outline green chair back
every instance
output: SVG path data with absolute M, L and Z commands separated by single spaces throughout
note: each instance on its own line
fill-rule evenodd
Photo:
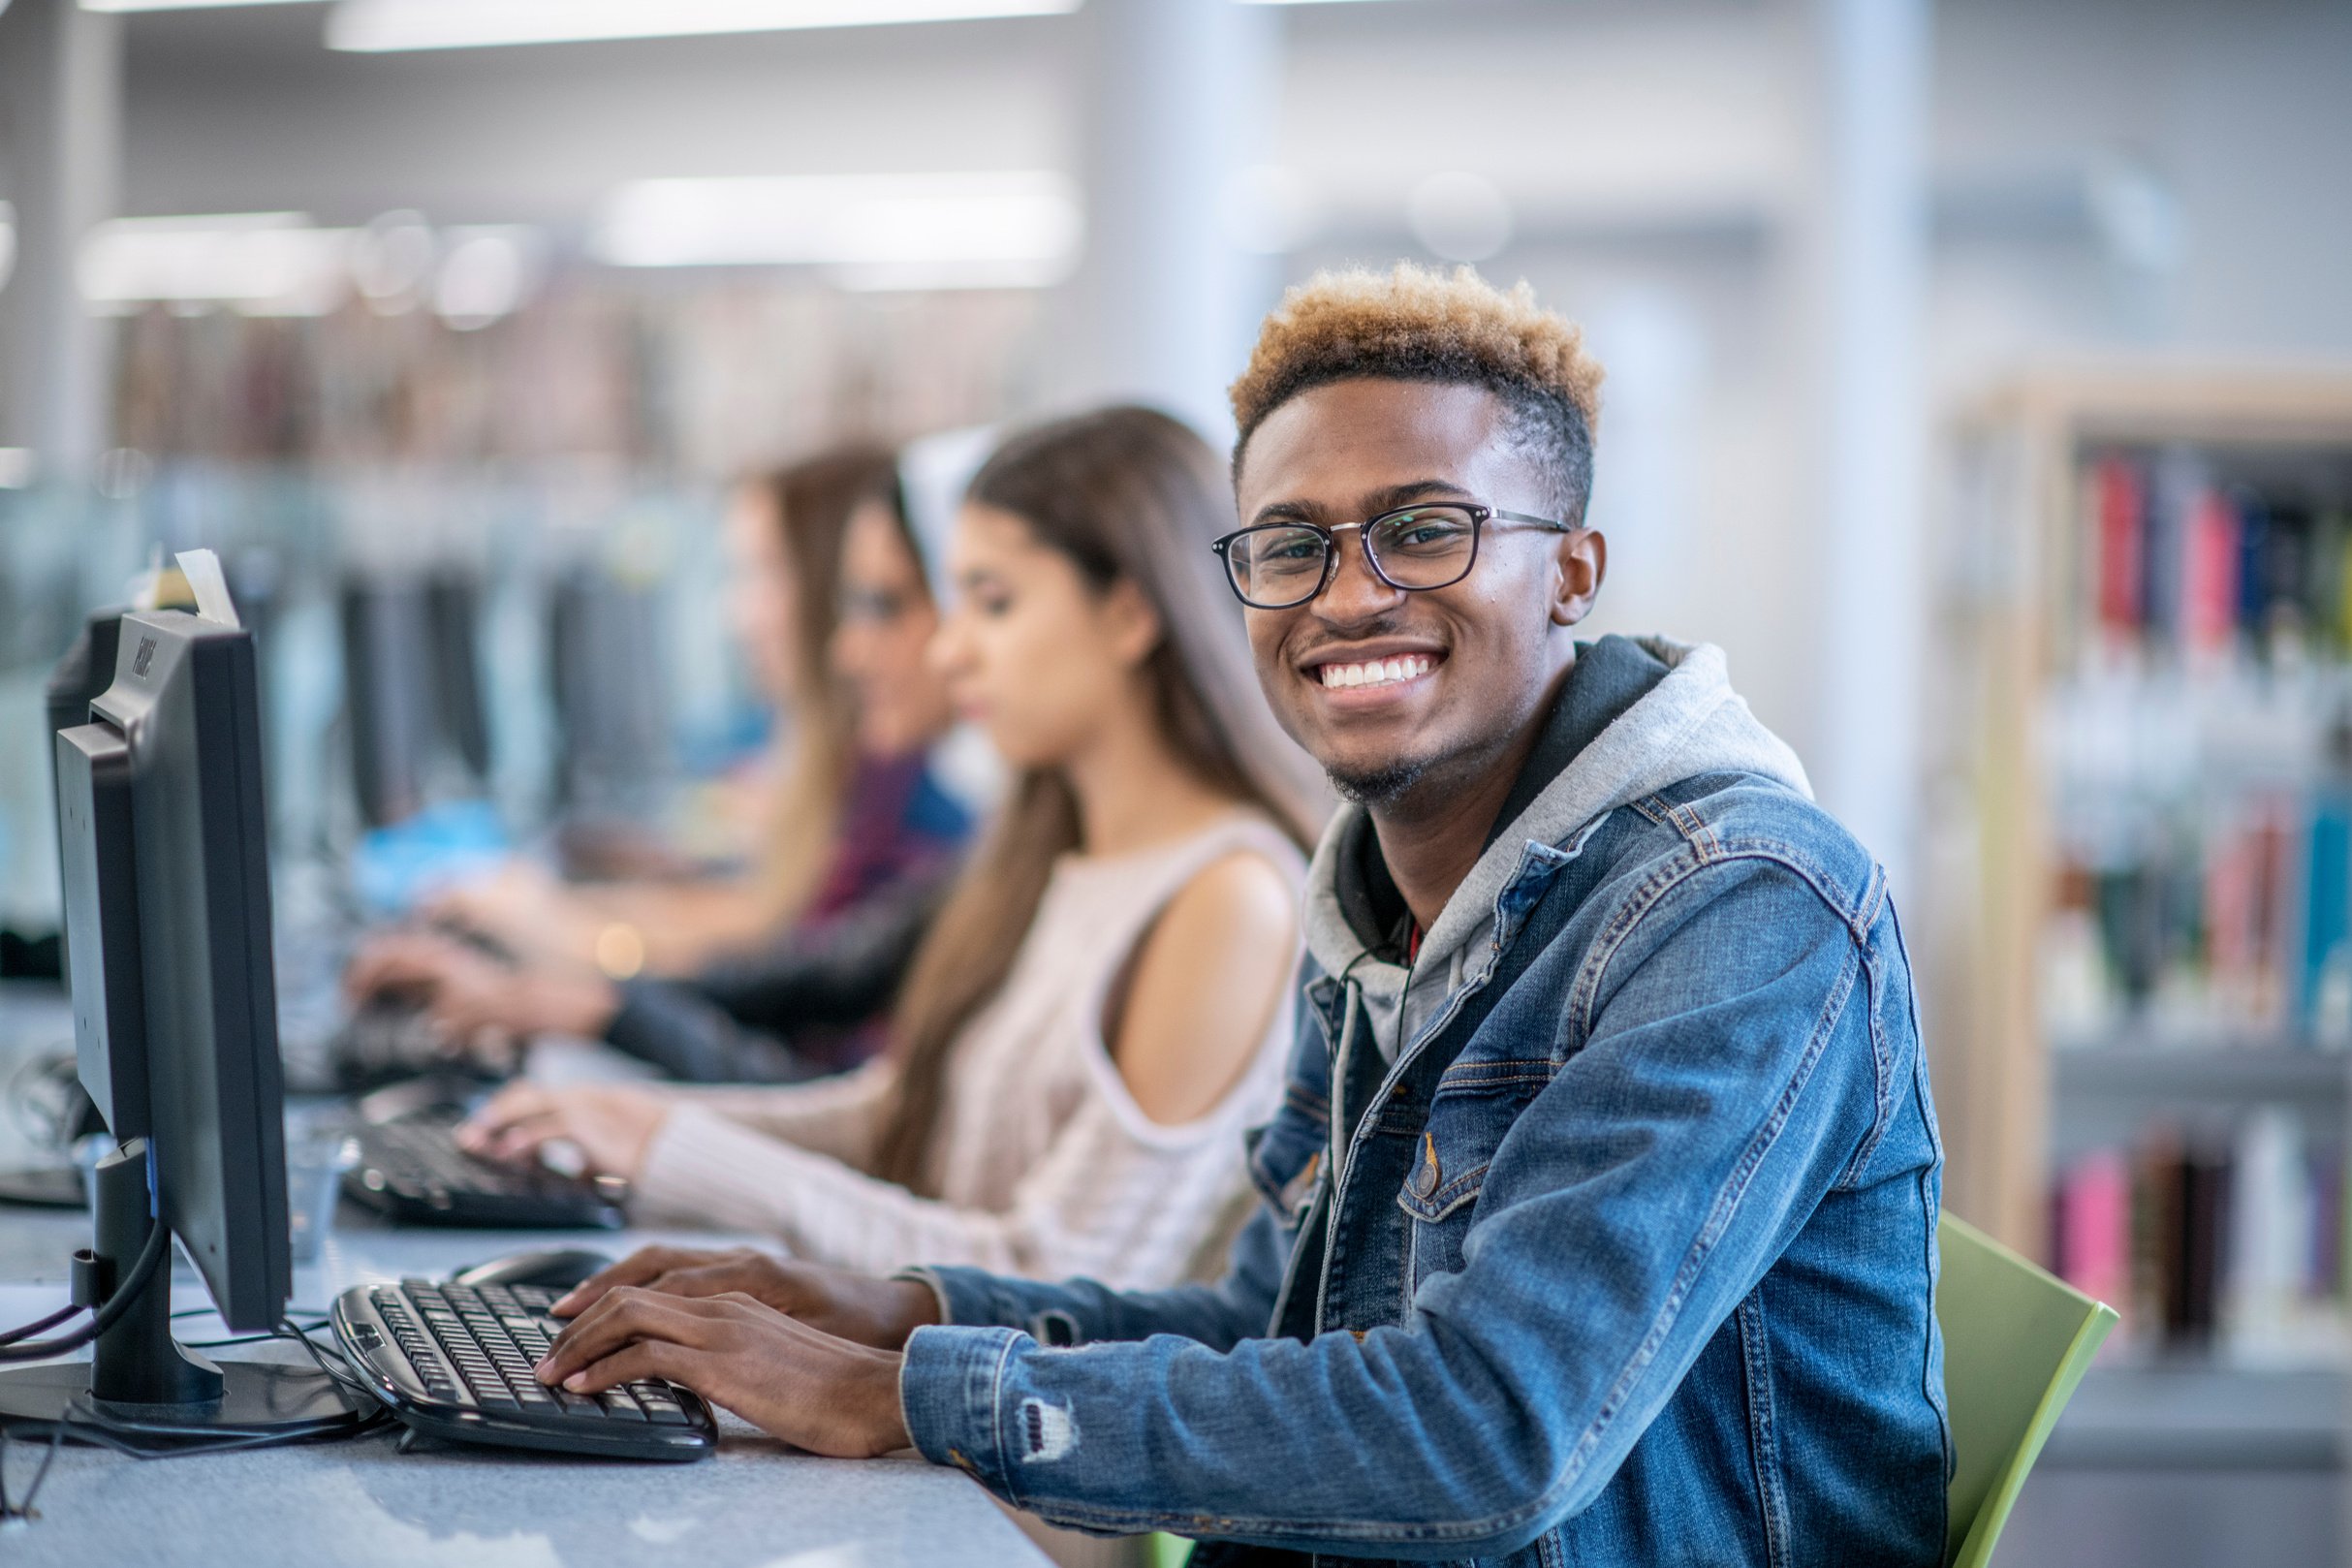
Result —
M 1946 1400 L 1956 1458 L 1948 1492 L 1947 1561 L 1955 1568 L 1984 1568 L 2034 1460 L 2118 1315 L 1947 1212 L 1938 1225 L 1941 1269 L 1934 1307 L 1944 1338 Z
M 2099 1347 L 2119 1317 L 2114 1309 L 2084 1295 L 1948 1212 L 1939 1220 L 1940 1273 L 1934 1307 L 1944 1338 L 1946 1399 L 1956 1460 L 1948 1494 L 1947 1562 L 1954 1568 L 1984 1568 L 2029 1470 Z M 1151 1542 L 1152 1568 L 1183 1568 L 1194 1543 L 1163 1534 Z

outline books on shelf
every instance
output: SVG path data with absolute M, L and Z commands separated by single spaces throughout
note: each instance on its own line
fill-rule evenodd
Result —
M 2061 649 L 2079 659 L 2087 651 L 2136 648 L 2158 656 L 2211 661 L 2241 653 L 2267 660 L 2318 652 L 2337 657 L 2352 647 L 2352 500 L 2331 488 L 2330 474 L 2224 451 L 2177 445 L 2157 449 L 2117 447 L 2086 452 L 2079 467 L 2078 511 L 2061 558 L 2069 580 L 2061 592 Z
M 2076 509 L 2060 540 L 2054 674 L 2042 697 L 2041 729 L 2054 860 L 2041 983 L 2044 1022 L 2054 1039 L 2145 1035 L 2352 1046 L 2352 473 L 2336 455 L 2177 446 L 2087 448 L 2078 456 Z
M 2318 1345 L 2340 1351 L 2346 1333 L 2345 1162 L 2340 1139 L 2311 1139 L 2293 1111 L 2269 1106 L 2228 1129 L 2154 1124 L 2130 1145 L 2092 1149 L 2062 1166 L 2052 1196 L 2051 1232 L 2054 1270 L 2076 1287 L 2122 1311 L 2121 1354 L 2155 1351 L 2218 1353 L 2236 1359 L 2307 1354 Z

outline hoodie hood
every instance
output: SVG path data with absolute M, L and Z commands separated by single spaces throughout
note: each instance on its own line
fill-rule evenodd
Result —
M 1795 752 L 1758 721 L 1729 682 L 1726 656 L 1717 646 L 1642 637 L 1636 644 L 1669 669 L 1662 678 L 1575 756 L 1491 841 L 1423 938 L 1412 969 L 1376 957 L 1343 912 L 1337 880 L 1349 846 L 1371 828 L 1361 805 L 1347 804 L 1335 814 L 1321 839 L 1309 870 L 1304 918 L 1307 949 L 1323 972 L 1357 983 L 1383 1052 L 1394 1053 L 1405 995 L 1440 1000 L 1462 981 L 1464 956 L 1494 920 L 1496 900 L 1533 843 L 1559 846 L 1595 819 L 1632 801 L 1702 773 L 1741 772 L 1769 778 L 1811 799 L 1810 784 Z

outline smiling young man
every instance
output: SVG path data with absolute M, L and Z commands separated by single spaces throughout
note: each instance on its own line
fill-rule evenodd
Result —
M 1948 1453 L 1932 1291 L 1939 1156 L 1905 958 L 1879 867 L 1810 798 L 1797 759 L 1748 714 L 1713 647 L 1572 636 L 1600 588 L 1607 552 L 1584 520 L 1599 377 L 1575 329 L 1518 292 L 1408 268 L 1317 278 L 1285 299 L 1234 391 L 1240 530 L 1219 544 L 1274 712 L 1346 797 L 1312 867 L 1298 1033 L 1284 1106 L 1248 1150 L 1263 1200 L 1218 1283 L 1141 1296 L 947 1270 L 878 1282 L 744 1255 L 640 1254 L 586 1286 L 543 1375 L 593 1389 L 649 1374 L 675 1377 L 796 1443 L 840 1455 L 914 1446 L 1053 1522 L 1197 1536 L 1205 1564 L 1473 1558 L 1512 1563 L 1935 1563 L 1943 1552 Z

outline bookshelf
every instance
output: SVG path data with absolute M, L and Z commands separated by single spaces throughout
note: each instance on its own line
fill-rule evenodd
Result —
M 2122 1434 L 2168 1406 L 2263 1426 L 2278 1378 L 2338 1389 L 2352 1356 L 2346 1198 L 2352 1128 L 2352 371 L 2128 365 L 2024 376 L 1967 405 L 1945 432 L 1930 613 L 1935 623 L 1918 947 L 1947 1151 L 1947 1205 L 2124 1308 L 2125 1331 L 2103 1370 L 2138 1382 L 2109 1399 Z

